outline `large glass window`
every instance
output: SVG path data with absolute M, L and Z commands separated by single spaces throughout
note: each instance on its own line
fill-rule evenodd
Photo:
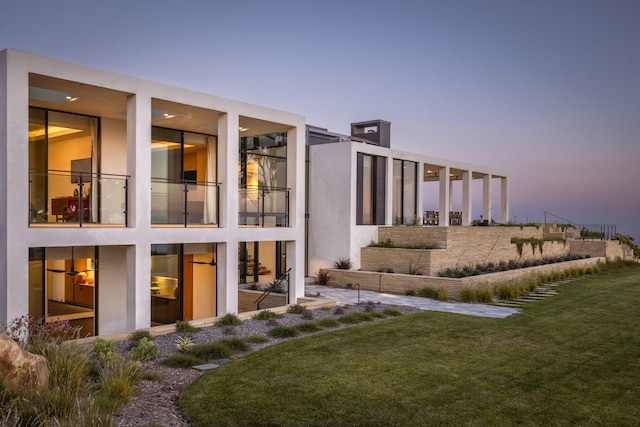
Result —
M 177 130 L 153 127 L 151 148 L 152 186 L 152 224 L 217 224 L 218 203 L 216 177 L 217 173 L 216 162 L 217 140 L 215 136 L 185 132 Z
M 253 242 L 240 242 L 238 248 L 239 253 L 238 278 L 238 311 L 242 312 L 287 305 L 288 279 L 286 267 L 286 241 L 255 241 Z
M 51 111 L 30 107 L 29 136 L 30 200 L 30 222 L 35 223 L 84 221 L 98 222 L 98 190 L 93 178 L 98 171 L 99 120 L 93 117 Z
M 393 207 L 394 223 L 409 224 L 417 214 L 416 210 L 417 190 L 416 180 L 417 172 L 417 163 L 410 161 L 394 159 L 393 164 Z
M 216 244 L 196 243 L 192 244 L 152 244 L 151 263 L 151 325 L 174 323 L 179 320 L 190 320 L 216 317 L 216 276 L 217 272 L 216 261 Z
M 269 226 L 286 226 L 288 222 L 287 156 L 287 132 L 240 138 L 239 163 L 238 169 L 240 194 L 239 199 L 239 224 L 244 225 Z
M 97 251 L 95 247 L 60 247 L 56 248 L 29 248 L 29 313 L 38 318 L 43 318 L 45 322 L 61 320 L 68 320 L 72 326 L 79 327 L 81 337 L 97 334 L 95 318 L 96 301 L 95 297 L 98 284 L 98 273 L 95 269 Z
M 384 224 L 385 220 L 385 207 L 386 193 L 385 188 L 386 182 L 386 158 L 379 156 L 375 156 L 362 153 L 358 153 L 357 158 L 357 172 L 356 195 L 357 199 L 356 210 L 356 223 L 359 225 L 377 225 Z

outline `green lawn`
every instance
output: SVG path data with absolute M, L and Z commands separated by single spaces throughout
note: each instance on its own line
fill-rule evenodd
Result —
M 237 425 L 415 426 L 420 425 L 638 425 L 640 421 L 640 269 L 636 268 L 611 275 L 586 278 L 558 287 L 560 295 L 527 305 L 522 313 L 505 319 L 493 319 L 434 312 L 424 312 L 313 336 L 270 347 L 227 364 L 204 375 L 183 392 L 179 404 L 194 426 Z

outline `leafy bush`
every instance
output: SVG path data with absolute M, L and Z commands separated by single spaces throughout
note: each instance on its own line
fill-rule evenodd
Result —
M 340 326 L 340 322 L 332 318 L 323 318 L 325 319 L 321 319 L 318 323 L 319 326 L 323 328 L 334 328 Z
M 300 332 L 296 328 L 287 326 L 278 326 L 268 331 L 268 335 L 274 338 L 290 338 L 298 336 Z
M 256 320 L 262 320 L 275 319 L 282 318 L 285 316 L 282 314 L 276 313 L 267 309 L 261 311 L 253 316 L 252 318 Z
M 333 312 L 334 315 L 342 315 L 346 312 L 345 311 L 342 307 L 338 306 L 336 306 Z
M 186 336 L 178 336 L 174 342 L 176 349 L 180 352 L 187 352 L 194 344 L 193 340 L 190 337 Z
M 328 272 L 321 270 L 319 270 L 316 276 L 316 279 L 314 283 L 315 285 L 328 286 L 331 280 L 331 276 Z
M 128 338 L 132 346 L 138 345 L 143 338 L 145 338 L 150 341 L 153 341 L 153 338 L 151 334 L 148 330 L 136 330 L 129 335 Z
M 137 360 L 146 361 L 152 360 L 157 358 L 159 354 L 159 349 L 158 345 L 151 340 L 145 337 L 143 337 L 138 343 L 138 345 L 133 347 L 129 352 L 130 355 Z
M 197 357 L 190 354 L 178 354 L 180 355 L 175 355 L 161 361 L 160 364 L 172 368 L 190 368 L 197 365 L 204 364 L 205 361 Z
M 115 343 L 101 338 L 100 337 L 96 337 L 93 342 L 92 352 L 94 356 L 98 362 L 101 366 L 105 366 L 121 358 L 117 351 Z
M 340 259 L 333 264 L 336 269 L 349 270 L 353 268 L 353 262 L 348 258 L 338 258 Z
M 236 314 L 232 313 L 229 313 L 220 318 L 215 322 L 215 326 L 221 327 L 232 326 L 237 326 L 242 324 L 242 322 Z
M 301 318 L 305 320 L 310 320 L 314 318 L 314 315 L 312 311 L 307 309 L 301 314 Z
M 302 323 L 297 325 L 294 327 L 300 331 L 300 332 L 305 333 L 311 333 L 316 332 L 321 330 L 321 327 L 317 324 L 313 322 L 304 322 Z
M 303 314 L 307 311 L 306 307 L 303 306 L 299 304 L 295 304 L 290 306 L 287 308 L 287 313 L 294 314 Z
M 180 320 L 176 322 L 176 332 L 181 333 L 195 333 L 201 331 L 201 328 L 193 326 L 189 321 L 185 320 Z

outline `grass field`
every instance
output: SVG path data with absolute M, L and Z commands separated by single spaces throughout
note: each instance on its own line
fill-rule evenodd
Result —
M 640 268 L 587 278 L 559 286 L 560 295 L 527 305 L 521 313 L 505 319 L 491 319 L 435 312 L 424 312 L 295 340 L 250 354 L 204 375 L 183 392 L 179 405 L 194 426 L 234 425 L 347 426 L 487 425 L 580 425 L 635 426 L 640 424 Z

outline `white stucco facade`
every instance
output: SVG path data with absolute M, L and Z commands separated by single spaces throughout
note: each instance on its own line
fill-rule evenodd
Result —
M 34 300 L 34 292 L 46 299 L 57 298 L 29 283 L 35 274 L 30 268 L 30 252 L 39 247 L 52 257 L 45 259 L 45 283 L 60 279 L 51 273 L 55 251 L 64 252 L 59 258 L 74 259 L 70 248 L 95 248 L 99 265 L 94 289 L 95 297 L 93 308 L 95 327 L 100 335 L 151 327 L 152 294 L 150 290 L 152 275 L 150 268 L 153 245 L 180 245 L 184 254 L 203 244 L 215 245 L 215 314 L 238 313 L 239 244 L 243 242 L 281 242 L 286 254 L 286 268 L 291 268 L 287 298 L 289 304 L 304 295 L 304 256 L 305 120 L 303 116 L 191 91 L 9 49 L 0 52 L 0 197 L 4 201 L 0 215 L 0 320 L 7 321 L 32 311 L 40 302 Z M 30 182 L 30 159 L 39 154 L 31 147 L 30 106 L 50 115 L 61 113 L 93 118 L 101 145 L 91 155 L 96 180 L 113 173 L 126 181 L 126 200 L 112 204 L 105 195 L 107 180 L 101 181 L 103 196 L 98 202 L 87 197 L 92 209 L 100 210 L 101 217 L 79 227 L 80 220 L 54 223 L 50 205 L 44 214 L 33 206 L 34 184 Z M 153 126 L 216 138 L 215 167 L 217 223 L 194 226 L 153 223 L 151 146 Z M 275 133 L 286 133 L 286 226 L 247 226 L 239 223 L 239 206 L 243 197 L 239 182 L 239 139 Z M 31 98 L 33 87 L 53 93 L 71 93 L 79 99 L 58 103 Z M 36 211 L 41 216 L 47 215 L 46 222 L 35 224 Z M 45 203 L 54 204 L 50 194 Z M 185 152 L 192 146 L 183 142 Z M 169 111 L 158 117 L 157 111 Z M 54 178 L 49 175 L 49 189 Z
M 377 225 L 394 225 L 398 220 L 394 215 L 393 199 L 398 191 L 397 182 L 394 187 L 394 161 L 412 162 L 416 168 L 415 212 L 409 213 L 426 225 L 448 226 L 453 225 L 468 226 L 480 223 L 476 218 L 483 214 L 481 223 L 508 222 L 508 178 L 505 171 L 489 167 L 438 158 L 419 153 L 405 152 L 344 135 L 332 134 L 325 129 L 309 127 L 307 131 L 311 136 L 315 131 L 322 135 L 321 139 L 308 138 L 309 148 L 309 216 L 308 220 L 309 230 L 307 274 L 313 276 L 322 268 L 332 267 L 339 258 L 350 258 L 355 269 L 360 268 L 360 248 L 378 240 Z M 374 225 L 363 224 L 357 217 L 358 183 L 357 159 L 359 154 L 380 158 L 380 165 L 384 164 L 384 184 L 377 188 L 378 193 L 384 193 L 384 209 L 378 209 L 379 217 Z M 436 212 L 437 222 L 427 222 L 426 215 L 423 185 L 431 181 L 438 189 Z M 491 203 L 491 189 L 493 180 L 500 180 L 500 213 L 494 218 Z M 473 213 L 473 180 L 482 180 L 482 212 Z M 452 212 L 453 181 L 461 181 L 462 212 Z

